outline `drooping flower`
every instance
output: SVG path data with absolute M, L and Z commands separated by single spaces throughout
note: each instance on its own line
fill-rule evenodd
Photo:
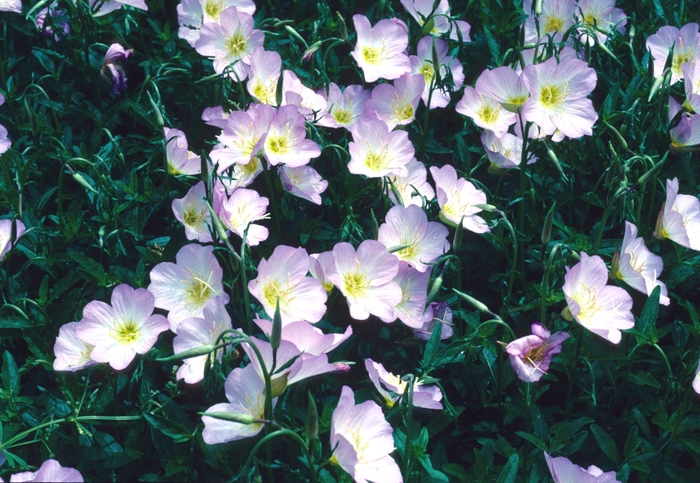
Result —
M 292 167 L 281 165 L 278 171 L 283 188 L 287 191 L 296 196 L 307 200 L 318 205 L 322 204 L 321 194 L 325 191 L 328 186 L 328 182 L 322 178 L 316 170 L 310 166 Z
M 584 251 L 580 253 L 580 262 L 571 268 L 567 268 L 563 289 L 567 302 L 570 316 L 587 329 L 615 344 L 619 343 L 621 339 L 621 330 L 633 328 L 635 323 L 631 310 L 633 303 L 631 296 L 622 288 L 607 285 L 608 271 L 602 259 L 598 256 L 589 257 Z M 565 311 L 564 316 L 569 316 Z
M 511 112 L 506 111 L 499 102 L 492 98 L 481 94 L 474 87 L 468 86 L 465 89 L 463 98 L 455 105 L 455 110 L 459 113 L 471 118 L 477 126 L 494 132 L 496 136 L 501 137 L 507 132 L 510 126 L 516 122 L 516 116 Z
M 255 246 L 269 237 L 269 230 L 265 227 L 254 223 L 255 221 L 267 219 L 269 215 L 265 212 L 269 203 L 268 198 L 260 196 L 256 191 L 238 187 L 228 199 L 223 202 L 218 214 L 225 226 L 242 238 L 246 235 L 246 243 L 250 246 Z
M 203 346 L 216 346 L 218 336 L 225 330 L 232 328 L 230 317 L 225 308 L 225 304 L 222 298 L 218 296 L 209 300 L 204 308 L 202 317 L 191 317 L 184 320 L 178 325 L 178 332 L 173 341 L 173 353 L 177 354 Z M 220 362 L 224 351 L 220 349 L 209 355 L 202 355 L 184 359 L 183 364 L 178 370 L 176 376 L 177 380 L 183 379 L 187 384 L 194 384 L 203 380 L 207 359 L 211 365 L 216 357 Z
M 459 90 L 464 82 L 463 65 L 453 57 L 448 55 L 448 44 L 442 40 L 429 36 L 425 36 L 417 43 L 417 55 L 409 57 L 413 74 L 421 74 L 426 84 L 421 95 L 422 102 L 427 106 L 430 99 L 430 109 L 445 107 L 450 103 L 450 92 Z M 437 54 L 438 67 L 433 65 L 433 45 Z M 445 80 L 449 76 L 452 84 L 448 86 Z
M 261 103 L 272 105 L 276 105 L 276 90 L 282 63 L 281 57 L 276 51 L 266 51 L 261 47 L 257 47 L 250 56 L 249 80 L 247 82 L 247 89 L 250 94 Z
M 347 386 L 343 386 L 338 404 L 332 415 L 330 441 L 333 452 L 331 462 L 340 466 L 353 477 L 357 483 L 377 482 L 388 483 L 399 483 L 403 482 L 399 467 L 389 454 L 394 451 L 394 444 L 392 427 L 385 419 L 381 409 L 375 402 L 369 401 L 356 405 L 353 390 Z
M 385 246 L 378 241 L 366 240 L 361 243 L 356 252 L 352 245 L 344 242 L 336 244 L 333 249 L 335 264 L 326 271 L 326 275 L 347 299 L 351 317 L 357 320 L 366 320 L 370 314 L 376 315 L 383 321 L 388 323 L 394 321 L 396 317 L 393 308 L 401 302 L 402 294 L 400 286 L 393 280 L 399 269 L 399 261 L 397 257 L 387 252 Z
M 86 343 L 79 338 L 76 333 L 76 328 L 79 322 L 71 322 L 61 326 L 59 330 L 59 334 L 54 345 L 54 353 L 56 358 L 53 364 L 54 371 L 69 371 L 74 372 L 95 364 L 97 362 L 90 358 L 90 353 L 95 346 Z
M 657 239 L 667 238 L 684 247 L 700 251 L 700 200 L 695 196 L 678 194 L 679 187 L 678 179 L 666 180 L 666 200 L 659 213 L 654 234 Z
M 438 201 L 441 211 L 440 216 L 442 220 L 453 226 L 458 226 L 462 224 L 464 228 L 476 233 L 490 232 L 490 228 L 482 218 L 476 214 L 483 210 L 473 205 L 480 204 L 486 204 L 486 196 L 484 192 L 478 189 L 470 182 L 463 178 L 457 178 L 456 170 L 451 165 L 446 165 L 441 168 L 431 167 L 430 171 L 435 182 Z
M 107 50 L 101 70 L 101 76 L 112 84 L 112 93 L 116 95 L 121 90 L 126 89 L 127 78 L 124 71 L 119 62 L 128 58 L 134 52 L 130 49 L 126 49 L 118 43 L 113 43 Z
M 537 382 L 548 370 L 553 356 L 561 352 L 563 342 L 571 336 L 565 332 L 558 332 L 553 335 L 540 322 L 536 322 L 531 325 L 532 334 L 512 341 L 504 349 L 509 355 L 511 365 L 519 379 L 525 382 Z
M 235 368 L 227 377 L 224 385 L 226 397 L 229 402 L 216 404 L 208 408 L 206 413 L 213 413 L 220 412 L 233 414 L 251 419 L 251 424 L 246 424 L 214 418 L 205 415 L 201 418 L 205 426 L 202 432 L 204 442 L 211 445 L 224 443 L 252 437 L 258 434 L 263 428 L 265 412 L 265 384 L 257 374 L 253 366 L 250 364 L 244 368 Z M 277 400 L 275 397 L 272 401 L 272 406 L 275 406 Z
M 559 64 L 554 57 L 540 64 L 525 66 L 522 74 L 523 80 L 531 95 L 523 106 L 523 113 L 526 120 L 536 123 L 539 127 L 542 135 L 551 135 L 558 131 L 570 138 L 576 138 L 586 135 L 592 135 L 592 128 L 598 117 L 590 99 L 586 97 L 595 87 L 597 80 L 596 71 L 579 59 L 562 58 Z
M 308 164 L 311 159 L 320 156 L 321 150 L 317 143 L 306 138 L 305 118 L 300 113 L 295 105 L 285 105 L 278 109 L 270 124 L 268 132 L 264 142 L 264 156 L 271 165 L 285 164 L 291 167 L 298 167 Z
M 190 46 L 194 48 L 199 37 L 199 31 L 204 23 L 214 22 L 219 23 L 221 14 L 225 9 L 231 6 L 235 7 L 240 11 L 252 16 L 256 10 L 253 0 L 182 0 L 177 7 L 179 29 L 178 36 L 188 42 Z
M 238 10 L 234 5 L 223 10 L 219 18 L 219 23 L 209 22 L 202 25 L 199 38 L 195 45 L 197 52 L 204 56 L 212 57 L 214 69 L 217 74 L 222 74 L 227 67 L 232 66 L 233 72 L 228 75 L 233 79 L 242 80 L 247 78 L 251 55 L 256 48 L 263 46 L 264 36 L 262 31 L 254 29 L 254 21 L 251 15 Z
M 410 71 L 411 66 L 408 56 L 404 53 L 408 45 L 408 29 L 404 23 L 395 19 L 381 19 L 373 28 L 365 15 L 354 15 L 353 20 L 357 35 L 357 41 L 355 47 L 351 54 L 363 71 L 366 82 L 373 82 L 381 78 L 393 80 Z
M 263 258 L 258 265 L 258 276 L 249 282 L 248 287 L 251 294 L 259 300 L 270 317 L 274 317 L 276 310 L 277 302 L 279 302 L 280 313 L 283 324 L 295 321 L 303 320 L 309 322 L 318 322 L 326 312 L 326 306 L 327 294 L 320 282 L 314 278 L 307 276 L 309 269 L 309 256 L 305 249 L 278 245 L 268 260 Z
M 555 483 L 620 483 L 617 479 L 615 471 L 605 472 L 592 464 L 587 470 L 571 462 L 568 458 L 561 457 L 552 458 L 546 451 L 544 454 L 548 466 Z
M 365 104 L 372 94 L 360 85 L 349 85 L 341 92 L 340 87 L 334 83 L 331 83 L 328 92 L 326 103 L 326 113 L 323 112 L 316 124 L 327 127 L 336 128 L 343 127 L 350 130 L 357 120 L 365 120 L 369 119 L 365 109 Z
M 155 300 L 153 294 L 144 289 L 134 289 L 124 283 L 116 287 L 112 293 L 111 305 L 98 301 L 92 301 L 84 308 L 83 318 L 76 327 L 76 333 L 81 340 L 94 346 L 90 354 L 91 358 L 98 362 L 107 362 L 115 370 L 125 369 L 137 354 L 145 354 L 155 343 L 160 333 L 169 329 L 170 325 L 163 315 L 153 315 Z
M 446 227 L 436 222 L 429 222 L 426 214 L 420 207 L 413 205 L 405 207 L 398 205 L 390 209 L 386 216 L 386 222 L 379 227 L 378 240 L 388 248 L 396 246 L 410 244 L 410 246 L 393 253 L 396 257 L 409 263 L 419 271 L 424 272 L 429 269 L 429 264 L 451 249 L 447 238 L 449 232 Z
M 654 60 L 653 65 L 654 77 L 660 77 L 663 73 L 668 57 L 670 51 L 672 50 L 671 75 L 670 83 L 674 84 L 683 78 L 682 66 L 686 63 L 695 63 L 700 57 L 700 34 L 697 23 L 690 23 L 683 26 L 680 30 L 672 26 L 665 26 L 660 28 L 656 33 L 649 36 L 646 43 L 647 50 L 650 50 Z
M 637 236 L 637 229 L 635 225 L 625 221 L 625 233 L 621 246 L 615 254 L 612 265 L 611 274 L 616 278 L 622 280 L 635 289 L 649 296 L 656 286 L 660 286 L 660 304 L 669 305 L 670 301 L 665 283 L 656 280 L 663 269 L 663 261 L 661 257 L 651 253 L 644 243 L 644 239 Z
M 405 394 L 408 383 L 404 381 L 401 377 L 387 371 L 381 363 L 375 362 L 369 358 L 365 360 L 365 367 L 373 384 L 390 408 Z M 443 396 L 439 387 L 435 386 L 424 386 L 417 377 L 413 384 L 413 406 L 418 407 L 441 410 L 443 405 L 440 402 Z
M 371 97 L 366 104 L 366 110 L 387 124 L 389 130 L 393 130 L 397 125 L 405 125 L 410 123 L 414 120 L 417 107 L 425 87 L 423 75 L 407 73 L 395 80 L 394 85 L 386 83 L 376 86 L 372 91 Z
M 432 187 L 427 181 L 427 170 L 424 164 L 413 158 L 404 166 L 409 173 L 405 176 L 401 176 L 391 175 L 386 178 L 394 188 L 388 190 L 388 195 L 391 201 L 395 204 L 423 206 L 425 200 L 430 201 L 435 198 L 435 192 Z M 401 199 L 399 202 L 393 191 L 397 191 Z
M 414 330 L 414 336 L 419 340 L 429 340 L 436 323 L 441 323 L 441 332 L 440 339 L 443 340 L 450 338 L 454 332 L 452 328 L 453 318 L 452 312 L 447 303 L 447 302 L 442 301 L 440 302 L 433 302 L 427 309 L 432 315 L 431 320 L 423 324 L 423 326 Z
M 405 166 L 414 158 L 415 150 L 409 139 L 406 131 L 390 131 L 387 125 L 382 121 L 376 119 L 365 121 L 357 121 L 352 129 L 353 141 L 349 143 L 348 149 L 352 158 L 348 164 L 348 170 L 354 174 L 361 174 L 371 178 L 390 175 L 405 176 L 409 173 Z
M 23 222 L 18 219 L 14 221 L 15 237 L 13 241 L 12 236 L 13 222 L 9 219 L 0 220 L 0 263 L 6 257 L 9 252 L 25 232 L 25 226 Z
M 196 240 L 202 243 L 208 243 L 213 241 L 210 233 L 211 225 L 211 217 L 206 202 L 206 190 L 203 182 L 201 181 L 188 191 L 188 193 L 181 199 L 174 199 L 172 203 L 172 209 L 175 216 L 185 227 L 185 234 L 188 240 Z
M 61 39 L 69 34 L 71 30 L 70 19 L 68 12 L 58 7 L 56 0 L 40 10 L 34 20 L 36 27 L 45 35 L 52 37 L 58 43 Z
M 62 467 L 59 462 L 53 459 L 48 459 L 42 463 L 41 467 L 35 472 L 24 472 L 13 474 L 10 479 L 11 482 L 63 482 L 82 483 L 84 480 L 80 472 L 74 468 Z
M 151 282 L 147 289 L 155 296 L 155 306 L 169 311 L 168 316 L 171 330 L 176 333 L 179 323 L 188 317 L 202 317 L 204 308 L 210 299 L 220 295 L 226 304 L 230 298 L 224 292 L 222 283 L 223 271 L 214 255 L 212 246 L 202 246 L 195 244 L 190 244 L 181 248 L 176 256 L 176 263 L 166 262 L 160 263 L 153 268 L 150 274 Z

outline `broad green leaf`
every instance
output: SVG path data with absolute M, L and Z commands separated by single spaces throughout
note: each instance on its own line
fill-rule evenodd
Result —
M 598 443 L 601 449 L 613 462 L 618 463 L 618 452 L 615 441 L 613 439 L 604 429 L 599 426 L 592 423 L 590 427 L 593 433 L 594 437 Z
M 14 398 L 19 394 L 20 386 L 20 376 L 18 368 L 13 357 L 9 351 L 5 349 L 3 356 L 3 363 L 2 374 L 3 386 L 6 391 L 9 391 Z
M 497 480 L 497 483 L 513 483 L 515 480 L 517 475 L 519 462 L 519 457 L 517 453 L 511 456 L 501 472 Z
M 660 292 L 660 286 L 656 286 L 653 290 L 646 302 L 638 321 L 638 328 L 646 339 L 651 341 L 652 345 L 659 341 L 656 329 L 656 322 L 658 317 Z

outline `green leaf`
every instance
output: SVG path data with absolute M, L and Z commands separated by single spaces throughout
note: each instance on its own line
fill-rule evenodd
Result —
M 658 343 L 658 337 L 656 329 L 656 323 L 658 316 L 659 309 L 660 287 L 657 285 L 653 290 L 646 302 L 638 321 L 638 328 L 646 339 L 650 340 L 652 344 Z
M 512 483 L 515 481 L 517 474 L 519 462 L 519 457 L 517 453 L 511 456 L 501 472 L 497 480 L 497 483 Z
M 14 398 L 19 394 L 20 386 L 20 376 L 18 368 L 13 357 L 9 351 L 5 349 L 3 356 L 3 363 L 2 374 L 3 386 L 5 390 L 10 392 Z
M 660 383 L 649 373 L 642 372 L 637 374 L 629 374 L 628 379 L 635 384 L 642 386 L 647 385 L 656 388 L 660 388 Z
M 76 252 L 68 252 L 68 255 L 84 269 L 85 277 L 88 281 L 95 281 L 101 285 L 99 286 L 105 286 L 107 276 L 103 268 L 99 263 L 92 259 Z
M 605 432 L 601 427 L 592 423 L 590 427 L 596 440 L 601 448 L 601 449 L 611 460 L 617 464 L 618 460 L 618 451 L 615 442 L 612 437 Z
M 34 325 L 30 320 L 20 317 L 5 317 L 0 319 L 0 329 L 17 329 L 30 328 Z
M 143 415 L 147 422 L 154 428 L 158 430 L 167 436 L 171 437 L 176 443 L 186 442 L 192 438 L 192 434 L 187 429 L 184 425 L 157 415 L 149 414 L 144 411 Z
M 442 331 L 442 322 L 436 321 L 433 328 L 431 335 L 426 345 L 424 352 L 422 361 L 421 366 L 425 368 L 430 367 L 435 359 L 439 351 L 440 343 L 440 338 Z
M 534 445 L 539 449 L 543 451 L 548 451 L 548 449 L 544 443 L 537 437 L 529 433 L 526 433 L 522 431 L 519 431 L 515 433 L 522 438 L 530 442 Z
M 627 460 L 631 459 L 634 455 L 635 451 L 640 444 L 639 431 L 637 425 L 632 425 L 631 429 L 627 436 L 624 447 L 624 455 Z

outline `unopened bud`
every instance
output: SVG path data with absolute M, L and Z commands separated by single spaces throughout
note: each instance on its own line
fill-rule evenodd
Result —
M 316 405 L 310 391 L 308 393 L 308 404 L 307 411 L 306 430 L 307 436 L 310 441 L 312 441 L 316 439 L 318 435 L 318 414 Z
M 284 393 L 288 384 L 288 377 L 289 371 L 285 371 L 284 373 L 277 375 L 271 379 L 271 395 L 273 398 L 278 397 Z
M 303 61 L 308 62 L 319 49 L 322 45 L 322 41 L 317 41 L 308 48 L 304 53 L 302 59 Z
M 561 313 L 562 317 L 563 318 L 568 321 L 571 322 L 574 320 L 573 316 L 568 306 L 568 304 L 563 310 Z
M 556 200 L 547 214 L 545 219 L 541 237 L 541 241 L 543 245 L 547 245 L 551 239 L 551 235 L 553 222 L 553 216 L 556 209 Z
M 610 275 L 610 279 L 614 280 L 621 279 L 619 268 L 620 251 L 620 247 L 618 247 L 613 256 L 611 264 Z
M 482 302 L 466 294 L 453 289 L 454 292 L 470 304 L 475 308 L 481 312 L 486 313 L 492 313 L 486 305 Z
M 656 239 L 661 240 L 666 239 L 665 232 L 663 225 L 663 219 L 665 208 L 665 202 L 661 207 L 661 208 L 657 217 L 655 228 L 653 235 Z
M 344 40 L 347 41 L 348 37 L 347 27 L 345 22 L 344 19 L 340 13 L 341 12 L 336 12 L 336 15 L 338 19 L 339 25 L 338 25 L 340 37 Z
M 252 424 L 270 423 L 272 421 L 261 419 L 255 418 L 248 414 L 243 413 L 223 412 L 208 412 L 204 413 L 198 413 L 204 416 L 222 420 L 234 422 L 247 425 Z
M 150 94 L 147 90 L 147 96 L 154 112 L 156 124 L 159 128 L 160 131 L 162 131 L 164 127 L 164 121 L 160 110 L 158 106 Z

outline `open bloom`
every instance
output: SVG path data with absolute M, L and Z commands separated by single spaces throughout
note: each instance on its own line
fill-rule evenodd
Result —
M 60 327 L 58 336 L 54 345 L 54 353 L 56 358 L 53 364 L 54 371 L 69 371 L 73 372 L 90 366 L 97 363 L 89 357 L 94 346 L 86 343 L 79 338 L 76 333 L 76 328 L 79 322 L 70 322 Z
M 410 123 L 414 120 L 416 110 L 426 83 L 422 75 L 408 73 L 395 80 L 394 85 L 386 83 L 376 86 L 372 91 L 371 98 L 366 104 L 367 111 L 373 113 L 379 119 L 385 122 L 391 131 L 398 125 L 405 125 Z
M 250 246 L 255 246 L 269 237 L 269 230 L 265 227 L 252 222 L 269 218 L 266 212 L 269 201 L 266 197 L 261 197 L 256 191 L 238 187 L 228 199 L 223 202 L 218 214 L 225 226 L 242 238 L 246 235 L 245 241 Z
M 275 249 L 269 260 L 263 258 L 258 266 L 258 277 L 248 283 L 249 292 L 259 300 L 270 317 L 274 316 L 278 301 L 283 324 L 295 321 L 304 320 L 310 322 L 318 322 L 326 312 L 326 306 L 327 294 L 320 282 L 314 278 L 307 276 L 309 269 L 309 256 L 305 249 L 279 245 Z
M 682 246 L 695 250 L 700 250 L 700 200 L 695 196 L 678 194 L 679 185 L 678 178 L 667 180 L 666 185 L 667 191 L 666 200 L 659 213 L 654 234 L 657 239 L 667 238 Z
M 397 79 L 412 68 L 408 56 L 404 53 L 408 45 L 408 29 L 404 23 L 395 19 L 381 19 L 373 28 L 365 15 L 354 15 L 353 20 L 357 34 L 357 42 L 355 48 L 351 53 L 358 65 L 363 71 L 366 82 L 373 82 L 380 78 L 389 79 Z
M 317 143 L 306 138 L 305 118 L 294 105 L 286 105 L 279 108 L 270 123 L 269 129 L 264 142 L 264 156 L 271 165 L 283 163 L 291 167 L 298 167 L 308 164 L 311 159 L 320 156 L 321 150 Z
M 470 182 L 463 178 L 457 178 L 456 170 L 451 165 L 446 165 L 441 168 L 431 167 L 430 171 L 435 182 L 438 201 L 441 211 L 440 216 L 442 220 L 453 226 L 457 226 L 461 223 L 464 228 L 476 233 L 490 232 L 490 228 L 481 217 L 475 214 L 483 210 L 473 205 L 486 203 L 486 196 L 484 192 L 478 189 Z
M 352 389 L 347 386 L 343 386 L 338 404 L 332 415 L 330 440 L 333 451 L 332 462 L 339 465 L 354 478 L 357 483 L 377 482 L 388 483 L 399 483 L 403 481 L 398 465 L 389 455 L 394 449 L 394 444 L 392 427 L 385 419 L 381 409 L 374 401 L 369 401 L 356 405 Z
M 211 22 L 219 23 L 221 14 L 225 9 L 231 6 L 235 7 L 240 11 L 252 16 L 256 10 L 253 0 L 182 0 L 177 7 L 179 29 L 178 32 L 179 37 L 185 39 L 193 49 L 199 37 L 199 32 L 203 24 Z
M 121 90 L 126 89 L 126 85 L 127 79 L 123 69 L 119 63 L 119 62 L 128 58 L 133 52 L 131 49 L 126 49 L 117 43 L 113 43 L 108 49 L 106 53 L 101 71 L 101 76 L 112 84 L 112 93 L 116 95 Z
M 577 10 L 576 14 L 581 17 L 582 25 L 578 30 L 581 35 L 581 41 L 586 42 L 590 45 L 594 45 L 596 40 L 603 45 L 611 33 L 615 30 L 624 35 L 625 30 L 625 26 L 627 22 L 626 15 L 621 9 L 615 7 L 615 0 L 579 0 L 577 4 Z
M 526 43 L 534 43 L 538 41 L 538 37 L 551 36 L 555 42 L 561 41 L 564 33 L 573 25 L 576 11 L 576 5 L 573 0 L 547 0 L 542 2 L 542 12 L 538 19 L 539 27 L 539 33 L 538 31 L 535 17 L 533 14 L 533 0 L 524 0 L 523 5 L 523 10 L 528 17 L 525 22 L 524 27 L 524 39 Z
M 166 142 L 166 152 L 167 166 L 170 173 L 174 175 L 184 174 L 189 175 L 196 175 L 201 173 L 201 157 L 188 150 L 188 143 L 186 138 L 184 132 L 176 129 L 164 128 L 164 134 Z
M 481 136 L 482 144 L 489 160 L 491 164 L 489 168 L 490 173 L 500 170 L 514 168 L 520 165 L 522 158 L 522 150 L 523 140 L 518 136 L 508 133 L 499 138 L 496 134 L 491 131 L 485 130 Z M 528 155 L 528 164 L 535 163 L 537 159 L 531 151 Z
M 522 76 L 509 67 L 505 66 L 489 70 L 484 70 L 479 76 L 475 84 L 475 89 L 479 94 L 495 100 L 501 104 L 503 108 L 511 112 L 518 112 L 530 96 L 529 92 L 523 81 Z
M 531 325 L 532 334 L 515 340 L 509 343 L 505 349 L 509 355 L 511 366 L 521 380 L 528 382 L 538 381 L 548 370 L 553 356 L 561 352 L 563 342 L 570 337 L 568 333 L 558 332 L 552 335 L 539 321 Z
M 420 328 L 426 323 L 433 319 L 432 310 L 425 310 L 428 296 L 427 292 L 430 275 L 429 271 L 421 272 L 410 266 L 405 262 L 401 260 L 398 273 L 394 280 L 400 287 L 402 291 L 402 299 L 394 308 L 395 315 L 402 322 L 409 327 L 416 329 Z
M 348 149 L 352 158 L 348 164 L 348 170 L 354 174 L 362 174 L 371 178 L 380 177 L 391 175 L 406 176 L 408 172 L 406 165 L 414 158 L 415 150 L 409 139 L 406 131 L 390 131 L 385 122 L 376 119 L 366 121 L 357 121 L 352 129 L 353 141 L 349 143 Z
M 649 36 L 646 43 L 647 49 L 651 51 L 654 61 L 653 65 L 654 77 L 660 77 L 663 73 L 668 57 L 670 51 L 672 50 L 671 75 L 671 84 L 674 84 L 683 78 L 682 68 L 685 63 L 695 63 L 700 56 L 700 36 L 697 23 L 690 23 L 683 26 L 680 30 L 672 26 L 663 26 L 654 34 Z
M 48 459 L 42 463 L 41 467 L 35 472 L 24 472 L 13 474 L 10 479 L 11 482 L 78 482 L 82 483 L 84 480 L 80 472 L 74 468 L 62 467 L 59 462 L 53 459 Z
M 125 369 L 134 358 L 136 353 L 145 354 L 155 343 L 160 333 L 169 329 L 169 323 L 163 315 L 153 315 L 155 300 L 153 294 L 144 289 L 134 289 L 124 283 L 114 288 L 110 305 L 100 301 L 92 301 L 84 309 L 82 318 L 75 330 L 79 338 L 86 343 L 94 346 L 90 354 L 91 358 L 98 362 L 107 362 L 116 370 Z
M 341 91 L 339 86 L 331 82 L 328 92 L 326 102 L 326 110 L 320 117 L 317 124 L 323 126 L 337 128 L 343 127 L 350 130 L 357 120 L 367 120 L 368 118 L 365 109 L 365 105 L 371 94 L 360 85 L 350 85 L 346 87 Z
M 190 244 L 181 248 L 176 256 L 176 263 L 164 262 L 155 266 L 150 273 L 151 283 L 147 288 L 155 297 L 155 306 L 169 311 L 168 318 L 172 330 L 177 333 L 177 328 L 180 322 L 189 317 L 202 317 L 204 308 L 210 299 L 220 295 L 226 304 L 230 298 L 224 292 L 222 283 L 223 271 L 214 255 L 212 246 L 202 246 L 195 244 Z
M 235 111 L 229 114 L 223 131 L 218 137 L 221 147 L 211 152 L 212 161 L 218 164 L 218 172 L 223 172 L 233 164 L 247 164 L 262 150 L 266 135 L 270 129 L 270 125 L 275 114 L 274 109 L 266 104 L 258 104 L 246 111 Z
M 382 364 L 375 362 L 370 359 L 365 359 L 365 367 L 371 380 L 375 387 L 385 400 L 388 406 L 391 407 L 405 394 L 408 384 L 401 377 L 387 371 Z M 443 396 L 438 386 L 426 386 L 420 383 L 419 379 L 414 379 L 413 386 L 413 406 L 431 409 L 442 409 L 442 405 L 440 402 Z
M 622 288 L 607 285 L 608 271 L 602 259 L 598 256 L 589 257 L 584 251 L 580 253 L 580 262 L 571 268 L 567 268 L 563 289 L 571 316 L 580 324 L 591 331 L 615 344 L 619 343 L 621 339 L 620 329 L 631 329 L 635 323 L 631 310 L 633 303 L 631 296 Z
M 623 281 L 640 292 L 650 295 L 656 286 L 660 286 L 660 304 L 669 305 L 670 301 L 665 283 L 656 280 L 663 269 L 663 261 L 661 257 L 651 253 L 644 243 L 644 239 L 637 236 L 637 227 L 633 224 L 625 221 L 625 233 L 621 246 L 614 256 L 611 271 L 613 276 Z
M 196 240 L 202 243 L 213 242 L 210 231 L 211 221 L 211 217 L 206 202 L 206 192 L 204 184 L 201 180 L 187 192 L 188 193 L 181 199 L 174 199 L 172 203 L 172 209 L 175 216 L 185 227 L 185 233 L 188 240 Z
M 330 334 L 324 334 L 320 329 L 305 321 L 296 321 L 282 325 L 281 331 L 281 340 L 290 342 L 296 346 L 300 351 L 316 356 L 332 351 L 351 336 L 353 332 L 351 326 L 348 326 L 343 334 L 334 333 Z M 269 337 L 272 331 L 272 321 L 257 318 L 253 320 L 263 332 Z
M 509 127 L 516 122 L 515 114 L 504 109 L 499 102 L 494 99 L 480 93 L 474 87 L 468 86 L 465 89 L 463 98 L 456 105 L 455 110 L 459 113 L 471 118 L 477 126 L 493 131 L 497 137 L 501 137 L 507 132 Z
M 427 106 L 430 99 L 430 109 L 445 107 L 450 103 L 450 92 L 459 90 L 464 82 L 463 68 L 461 63 L 453 57 L 448 55 L 448 44 L 442 40 L 429 36 L 425 36 L 417 43 L 417 56 L 409 56 L 413 74 L 421 74 L 425 82 L 425 87 L 421 95 L 422 102 Z M 433 45 L 437 54 L 438 67 L 433 64 Z M 447 77 L 452 78 L 449 86 L 445 81 Z M 444 85 L 439 87 L 440 82 Z
M 322 205 L 322 199 L 320 195 L 325 191 L 328 186 L 328 182 L 322 178 L 318 172 L 313 168 L 309 166 L 293 167 L 282 165 L 279 169 L 280 180 L 284 189 L 295 196 L 305 199 L 315 204 Z
M 260 102 L 265 104 L 276 105 L 276 89 L 280 73 L 282 62 L 281 57 L 276 51 L 266 51 L 261 47 L 257 47 L 250 56 L 249 80 L 247 82 L 247 91 Z
M 605 472 L 592 464 L 587 470 L 573 463 L 567 458 L 563 457 L 552 458 L 546 451 L 544 454 L 548 466 L 555 483 L 620 483 L 617 479 L 615 471 Z
M 4 219 L 0 221 L 0 260 L 1 262 L 13 247 L 24 233 L 25 231 L 25 226 L 23 222 L 18 219 L 14 221 L 15 237 L 12 241 L 12 236 L 13 224 L 12 220 Z

